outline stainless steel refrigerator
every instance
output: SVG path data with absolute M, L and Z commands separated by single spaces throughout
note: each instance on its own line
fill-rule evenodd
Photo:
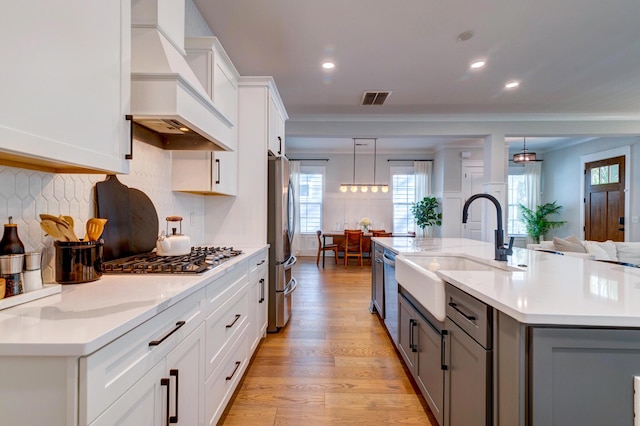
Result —
M 288 159 L 284 157 L 269 157 L 268 166 L 268 196 L 267 241 L 270 245 L 269 254 L 269 301 L 268 332 L 276 332 L 286 325 L 291 315 L 292 295 L 297 286 L 297 281 L 292 274 L 292 269 L 297 259 L 292 254 L 291 250 L 295 229 L 295 206 Z

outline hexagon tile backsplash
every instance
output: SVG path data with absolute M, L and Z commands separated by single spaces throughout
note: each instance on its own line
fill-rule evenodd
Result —
M 40 227 L 39 214 L 68 215 L 74 218 L 75 225 L 74 230 L 79 237 L 85 233 L 84 227 L 87 220 L 95 215 L 96 210 L 94 192 L 95 183 L 104 180 L 107 175 L 79 174 L 55 174 L 4 166 L 0 166 L 0 223 L 5 224 L 11 215 L 18 226 L 18 233 L 27 251 L 43 251 L 43 279 L 45 283 L 54 282 L 54 240 L 45 234 Z M 205 201 L 203 196 L 171 191 L 171 172 L 170 151 L 165 151 L 135 140 L 134 151 L 130 174 L 117 177 L 125 185 L 141 190 L 151 199 L 158 213 L 160 230 L 165 229 L 165 216 L 178 215 L 183 217 L 183 233 L 189 235 L 193 245 L 204 244 L 204 223 L 199 223 L 204 216 Z

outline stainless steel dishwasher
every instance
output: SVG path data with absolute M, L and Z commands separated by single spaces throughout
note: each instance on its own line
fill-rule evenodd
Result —
M 398 345 L 398 308 L 398 285 L 395 276 L 395 261 L 396 253 L 386 248 L 383 255 L 384 269 L 384 323 L 395 345 Z

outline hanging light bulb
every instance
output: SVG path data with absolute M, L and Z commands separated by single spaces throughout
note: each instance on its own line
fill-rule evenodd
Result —
M 357 192 L 358 188 L 356 185 L 352 185 L 350 188 L 350 191 L 353 193 Z
M 384 185 L 386 186 L 383 186 L 382 185 L 381 190 L 383 193 L 387 193 L 389 189 L 388 190 L 388 186 Z
M 371 188 L 371 192 L 373 193 L 377 193 L 378 191 L 378 186 L 374 185 Z
M 346 185 L 342 184 L 340 186 L 340 191 L 344 193 L 347 192 L 347 188 L 348 189 Z
M 365 193 L 368 192 L 368 186 L 364 185 L 363 184 L 360 188 L 361 192 Z

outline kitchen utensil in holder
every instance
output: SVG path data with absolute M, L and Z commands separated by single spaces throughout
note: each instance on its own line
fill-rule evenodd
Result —
M 56 282 L 63 284 L 70 284 L 83 283 L 97 280 L 102 276 L 103 247 L 103 241 L 98 241 L 64 242 L 58 241 L 54 242 L 56 259 L 55 278 Z

